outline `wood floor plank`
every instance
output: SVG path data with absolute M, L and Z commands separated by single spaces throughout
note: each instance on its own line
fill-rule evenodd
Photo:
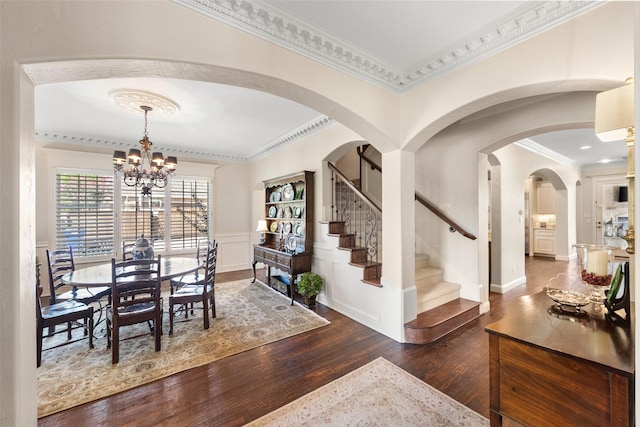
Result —
M 398 343 L 318 303 L 316 312 L 330 321 L 331 325 L 219 360 L 208 365 L 192 369 L 125 392 L 42 418 L 38 423 L 39 427 L 58 426 L 135 426 L 176 425 L 239 426 L 268 413 L 354 370 L 379 357 L 383 357 L 484 416 L 489 418 L 489 339 L 483 327 L 501 318 L 510 301 L 540 291 L 551 277 L 568 269 L 569 263 L 546 258 L 526 257 L 527 283 L 503 295 L 490 293 L 491 311 L 483 315 L 433 343 L 420 345 Z M 217 273 L 216 282 L 252 277 L 253 272 Z

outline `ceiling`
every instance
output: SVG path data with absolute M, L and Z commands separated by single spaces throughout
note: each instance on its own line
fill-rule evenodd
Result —
M 422 83 L 502 49 L 598 5 L 594 2 L 456 1 L 298 1 L 172 0 L 175 4 L 229 24 L 397 93 L 405 92 Z M 109 79 L 37 85 L 35 95 L 36 118 L 35 129 L 39 140 L 113 149 L 117 147 L 133 147 L 144 133 L 144 116 L 138 105 L 150 105 L 154 107 L 148 118 L 148 132 L 157 149 L 180 157 L 248 162 L 332 124 L 332 119 L 297 103 L 258 91 L 218 84 L 166 78 Z M 626 150 L 624 143 L 603 144 L 594 135 L 592 128 L 540 135 L 521 141 L 522 145 L 569 164 L 586 167 L 606 158 L 625 162 Z M 591 145 L 591 150 L 580 150 L 583 145 Z

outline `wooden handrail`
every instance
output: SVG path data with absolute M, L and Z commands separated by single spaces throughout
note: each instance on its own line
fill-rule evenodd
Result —
M 464 229 L 434 205 L 416 192 L 414 199 L 431 211 L 438 217 L 448 224 L 451 232 L 457 232 L 466 237 L 472 240 L 476 240 L 476 236 L 475 236 Z M 361 151 L 361 147 L 357 147 L 357 150 L 359 157 L 371 165 L 372 169 L 377 170 L 382 173 L 382 168 L 377 165 L 364 154 L 364 150 Z M 350 181 L 339 172 L 333 165 L 329 164 L 343 179 L 351 185 Z M 362 195 L 365 200 L 368 200 L 365 195 L 358 190 L 353 186 L 351 186 L 355 191 Z M 381 209 L 379 209 L 381 213 Z
M 364 150 L 361 151 L 361 146 L 357 146 L 357 152 L 360 158 L 370 165 L 371 169 L 380 171 L 381 173 L 382 171 L 381 167 L 376 164 L 364 154 Z
M 454 232 L 458 232 L 462 235 L 474 241 L 477 237 L 470 233 L 469 233 L 443 213 L 443 212 L 416 192 L 415 195 L 415 199 L 421 204 L 431 211 L 437 216 L 447 223 L 450 227 L 450 231 Z
M 351 182 L 336 166 L 329 162 L 328 165 L 345 183 L 349 188 L 353 191 L 368 205 L 379 214 L 383 213 L 382 212 L 381 208 L 372 200 L 367 196 L 359 189 L 354 185 Z

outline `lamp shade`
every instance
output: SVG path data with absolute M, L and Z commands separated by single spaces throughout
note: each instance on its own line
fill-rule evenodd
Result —
M 140 162 L 142 157 L 140 149 L 130 149 L 128 155 L 129 163 L 132 164 L 139 164 Z
M 618 200 L 618 202 L 628 202 L 628 187 L 626 186 L 622 186 L 624 187 L 619 187 Z
M 152 157 L 152 161 L 157 167 L 161 167 L 164 163 L 164 158 L 162 153 L 160 152 L 153 152 Z
M 113 163 L 117 165 L 122 165 L 126 163 L 126 153 L 123 151 L 114 151 L 113 159 Z
M 259 219 L 258 224 L 256 231 L 260 232 L 264 232 L 268 231 L 267 227 L 267 223 L 266 220 L 260 220 Z
M 628 82 L 624 86 L 600 93 L 596 97 L 595 126 L 595 132 L 599 139 L 605 142 L 623 140 L 627 137 L 629 127 L 634 127 L 634 85 L 632 79 L 628 79 Z
M 175 170 L 178 162 L 176 157 L 174 156 L 168 156 L 165 160 L 164 165 L 170 170 Z

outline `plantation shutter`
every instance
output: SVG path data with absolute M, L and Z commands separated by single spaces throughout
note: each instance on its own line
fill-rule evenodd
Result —
M 165 250 L 164 233 L 164 189 L 157 188 L 153 188 L 150 196 L 142 196 L 140 188 L 135 186 L 127 186 L 122 180 L 121 185 L 121 238 L 123 242 L 134 242 L 142 235 L 149 240 L 155 251 L 161 251 Z
M 171 184 L 171 208 L 170 218 L 171 230 L 171 249 L 177 249 L 196 248 L 199 240 L 208 240 L 209 218 L 208 219 L 209 203 L 209 182 L 207 179 L 189 178 L 177 178 L 173 177 Z
M 56 178 L 56 246 L 59 248 L 71 246 L 76 257 L 89 257 L 110 255 L 114 254 L 114 230 L 113 175 L 98 175 L 71 173 L 57 173 Z

